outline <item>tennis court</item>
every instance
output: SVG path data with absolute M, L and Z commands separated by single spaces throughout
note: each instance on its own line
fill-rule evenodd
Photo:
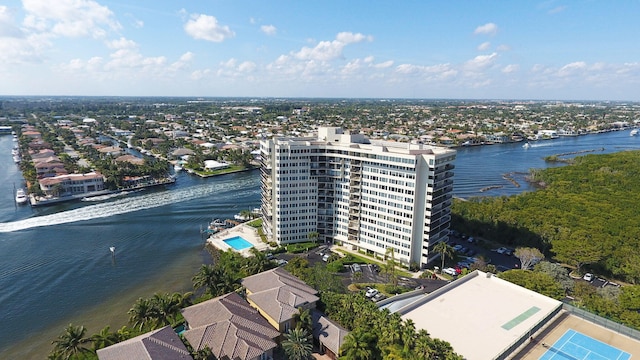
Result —
M 628 353 L 602 342 L 580 333 L 574 330 L 570 329 L 547 350 L 539 360 L 627 360 L 631 358 L 631 354 Z

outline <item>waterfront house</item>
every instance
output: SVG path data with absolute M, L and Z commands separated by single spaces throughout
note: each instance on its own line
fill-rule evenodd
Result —
M 160 329 L 149 332 L 107 347 L 96 351 L 99 360 L 128 360 L 132 359 L 143 360 L 170 360 L 193 359 L 180 338 L 169 325 Z
M 97 172 L 90 172 L 92 173 L 80 174 L 72 174 L 50 177 L 39 180 L 40 187 L 46 196 L 53 196 L 55 197 L 73 195 L 79 195 L 104 190 L 104 179 L 103 175 Z
M 144 163 L 144 159 L 139 158 L 135 156 L 127 154 L 128 155 L 123 155 L 116 158 L 115 161 L 118 162 L 127 162 L 136 165 L 143 165 Z
M 246 298 L 250 305 L 258 310 L 268 321 L 271 325 L 281 333 L 285 333 L 290 329 L 295 327 L 294 316 L 299 312 L 298 308 L 308 309 L 310 310 L 315 309 L 318 300 L 317 291 L 307 285 L 301 280 L 281 268 L 276 268 L 244 278 L 242 284 L 246 292 Z
M 68 174 L 65 168 L 63 163 L 56 157 L 51 157 L 47 159 L 39 159 L 39 161 L 34 161 L 34 166 L 36 170 L 37 178 L 40 179 L 47 177 L 52 177 L 60 175 L 64 175 Z
M 186 308 L 181 311 L 186 323 L 186 331 L 182 334 L 196 352 L 208 347 L 217 359 L 260 360 L 272 358 L 274 349 L 278 346 L 275 340 L 279 335 L 261 315 L 236 293 L 232 292 L 210 300 Z

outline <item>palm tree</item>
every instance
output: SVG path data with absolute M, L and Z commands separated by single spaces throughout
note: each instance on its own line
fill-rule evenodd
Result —
M 309 359 L 312 354 L 312 346 L 310 337 L 306 330 L 299 328 L 290 329 L 285 336 L 285 339 L 281 345 L 288 358 L 292 360 L 302 360 Z
M 353 331 L 346 336 L 343 344 L 340 349 L 341 354 L 346 358 L 354 360 L 369 360 L 372 356 L 371 343 L 374 339 L 373 335 L 359 328 Z
M 74 326 L 70 324 L 65 328 L 65 332 L 52 342 L 55 346 L 54 349 L 54 353 L 58 354 L 59 358 L 67 360 L 80 354 L 90 353 L 91 350 L 83 346 L 91 341 L 91 339 L 85 337 L 87 329 L 83 326 Z
M 148 299 L 139 298 L 134 305 L 128 312 L 130 315 L 129 321 L 131 325 L 135 328 L 137 328 L 141 331 L 148 326 L 154 321 L 155 317 L 154 311 L 153 307 L 151 303 Z
M 319 236 L 319 233 L 315 231 L 311 232 L 309 232 L 307 236 L 308 236 L 309 241 L 314 243 L 314 245 L 317 241 Z
M 296 328 L 301 328 L 305 330 L 310 333 L 311 333 L 313 329 L 312 328 L 313 324 L 312 323 L 312 318 L 309 309 L 305 309 L 301 307 L 298 307 L 298 313 L 294 314 L 294 320 L 296 323 Z
M 383 272 L 387 275 L 388 281 L 396 287 L 398 283 L 398 280 L 396 272 L 395 249 L 392 247 L 387 247 L 385 254 L 386 263 L 383 266 Z
M 253 256 L 247 259 L 245 268 L 247 272 L 247 275 L 251 275 L 259 273 L 267 270 L 272 267 L 272 262 L 267 258 L 265 253 L 253 247 L 249 251 Z
M 430 336 L 426 330 L 419 330 L 415 341 L 414 352 L 418 358 L 423 359 L 430 359 L 434 351 L 431 345 L 432 341 Z
M 195 290 L 204 287 L 209 294 L 216 297 L 235 290 L 235 286 L 236 280 L 223 268 L 213 265 L 202 265 L 199 272 L 192 278 Z
M 440 254 L 441 260 L 441 271 L 444 267 L 445 259 L 447 258 L 451 258 L 453 257 L 455 253 L 452 247 L 446 243 L 444 242 L 438 242 L 433 248 L 434 251 Z
M 106 325 L 100 332 L 95 334 L 91 336 L 91 340 L 93 343 L 93 348 L 94 352 L 99 349 L 101 349 L 114 344 L 119 341 L 118 337 L 119 337 L 117 333 L 110 332 L 110 327 Z
M 170 294 L 161 294 L 155 293 L 150 301 L 152 306 L 155 319 L 155 326 L 159 328 L 167 325 L 171 324 L 176 317 L 180 310 L 173 298 Z

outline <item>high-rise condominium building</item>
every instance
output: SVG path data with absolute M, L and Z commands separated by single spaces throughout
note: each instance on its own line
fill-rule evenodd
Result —
M 413 263 L 423 266 L 428 262 L 429 248 L 439 241 L 447 240 L 452 199 L 454 161 L 456 156 L 456 150 L 419 144 L 378 141 L 371 141 L 361 134 L 350 134 L 337 127 L 318 128 L 318 136 L 297 138 L 281 137 L 261 141 L 260 147 L 262 159 L 261 174 L 263 229 L 269 240 L 282 244 L 309 241 L 310 234 L 317 234 L 319 242 L 336 243 L 381 256 L 389 255 L 389 248 L 393 248 L 395 259 L 406 265 Z

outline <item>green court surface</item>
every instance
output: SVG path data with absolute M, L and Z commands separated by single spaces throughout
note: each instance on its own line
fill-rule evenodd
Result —
M 508 322 L 502 325 L 502 328 L 506 330 L 510 330 L 516 326 L 529 318 L 536 313 L 541 310 L 541 309 L 535 306 L 534 306 L 529 309 Z

